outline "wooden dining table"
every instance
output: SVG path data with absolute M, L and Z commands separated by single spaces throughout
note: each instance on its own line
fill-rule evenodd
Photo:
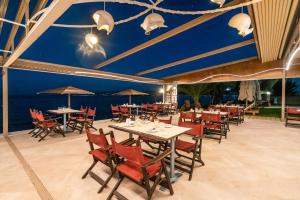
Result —
M 168 125 L 163 123 L 153 122 L 141 120 L 137 120 L 130 123 L 125 122 L 112 125 L 109 125 L 111 128 L 129 133 L 134 135 L 143 136 L 154 140 L 163 142 L 165 141 L 169 141 L 171 142 L 170 173 L 170 178 L 171 182 L 175 182 L 180 174 L 175 172 L 175 155 L 176 157 L 175 148 L 175 141 L 178 136 L 187 132 L 192 129 L 189 128 L 181 127 L 174 125 Z
M 77 113 L 81 113 L 81 111 L 79 110 L 77 110 L 69 108 L 61 108 L 57 109 L 47 110 L 49 111 L 47 112 L 58 115 L 63 115 L 63 131 L 66 132 L 67 132 L 66 122 L 67 120 L 67 114 Z

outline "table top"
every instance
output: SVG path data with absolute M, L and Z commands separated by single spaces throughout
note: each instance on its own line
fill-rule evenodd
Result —
M 140 108 L 142 106 L 140 105 L 127 105 L 123 104 L 125 105 L 120 105 L 120 107 L 124 107 L 133 108 Z
M 228 115 L 228 112 L 224 112 L 214 111 L 196 111 L 197 114 L 207 113 L 208 114 L 217 114 L 224 115 Z
M 109 127 L 119 130 L 131 133 L 136 135 L 143 136 L 156 140 L 161 141 L 167 141 L 172 139 L 192 129 L 189 128 L 181 127 L 174 125 L 169 125 L 162 123 L 138 120 L 134 121 L 132 125 L 129 125 L 129 124 L 125 122 L 112 125 L 109 125 Z
M 48 112 L 56 114 L 62 114 L 77 113 L 82 113 L 80 112 L 82 111 L 73 109 L 65 108 L 61 108 L 63 109 L 58 109 L 54 110 L 56 109 L 50 110 L 48 110 Z

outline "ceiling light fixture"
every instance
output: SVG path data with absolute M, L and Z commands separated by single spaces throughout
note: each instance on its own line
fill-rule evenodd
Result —
M 220 7 L 222 7 L 225 2 L 225 0 L 209 0 L 214 3 L 219 4 Z
M 251 27 L 251 19 L 249 15 L 244 13 L 243 14 L 243 9 L 242 7 L 242 12 L 233 16 L 229 21 L 228 25 L 233 28 L 235 28 L 239 31 L 238 34 L 244 37 L 249 34 L 253 32 L 253 28 L 249 28 Z
M 93 49 L 96 44 L 98 44 L 99 41 L 97 36 L 96 35 L 92 33 L 88 33 L 87 35 L 86 33 L 85 40 L 85 41 L 89 47 Z
M 158 28 L 164 27 L 168 27 L 163 23 L 165 22 L 163 18 L 160 14 L 154 13 L 150 13 L 152 14 L 147 15 L 144 21 L 141 25 L 141 27 L 145 30 L 145 34 L 148 35 L 150 35 L 150 32 Z
M 104 10 L 97 10 L 93 15 L 93 19 L 97 26 L 97 29 L 100 30 L 105 30 L 107 33 L 108 36 L 113 29 L 114 27 L 114 20 L 111 14 Z

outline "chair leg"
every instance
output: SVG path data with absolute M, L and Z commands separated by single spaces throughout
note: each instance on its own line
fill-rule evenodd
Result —
M 90 170 L 91 172 L 92 168 L 96 165 L 97 161 L 95 159 L 94 162 L 92 164 L 83 175 L 82 178 L 83 179 L 85 179 L 89 172 Z
M 112 171 L 111 175 L 107 178 L 103 184 L 98 191 L 98 193 L 101 193 L 105 187 L 106 187 L 108 183 L 114 175 L 116 173 L 116 169 L 115 167 Z
M 51 130 L 46 130 L 46 132 L 44 136 L 40 137 L 41 138 L 37 141 L 40 142 L 41 140 L 45 140 L 43 139 L 50 134 Z
M 115 191 L 116 191 L 123 180 L 124 178 L 124 176 L 120 174 L 120 176 L 118 182 L 116 184 L 107 198 L 107 200 L 111 200 L 111 199 L 113 196 Z
M 171 195 L 175 194 L 174 193 L 171 183 L 168 171 L 167 171 L 165 162 L 166 161 L 162 160 L 162 165 L 164 173 L 167 183 L 170 194 Z

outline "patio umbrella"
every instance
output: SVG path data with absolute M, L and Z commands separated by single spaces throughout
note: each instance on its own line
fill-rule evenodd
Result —
M 126 89 L 128 90 L 124 90 L 114 94 L 113 95 L 128 96 L 129 96 L 129 104 L 131 104 L 131 96 L 145 95 L 149 95 L 149 94 L 142 92 L 132 89 Z
M 88 91 L 73 87 L 69 86 L 65 87 L 63 87 L 59 88 L 51 89 L 39 92 L 37 93 L 40 94 L 60 94 L 64 95 L 64 94 L 68 95 L 68 108 L 72 107 L 71 106 L 71 102 L 70 98 L 71 94 L 84 95 L 94 95 L 94 93 Z
M 254 101 L 254 100 L 256 96 L 256 86 L 257 88 L 255 81 L 242 81 L 240 84 L 240 88 L 239 95 L 238 99 L 242 101 L 247 100 L 245 101 L 250 101 L 250 102 Z

